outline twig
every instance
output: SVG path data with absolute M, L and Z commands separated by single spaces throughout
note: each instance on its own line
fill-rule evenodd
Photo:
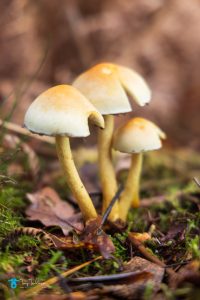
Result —
M 152 262 L 166 269 L 166 273 L 167 272 L 169 276 L 174 276 L 177 274 L 170 268 L 168 268 L 166 264 L 157 257 L 150 252 L 143 244 L 130 233 L 129 233 L 128 237 L 131 242 L 134 246 L 134 247 L 138 249 L 143 256 Z
M 133 272 L 120 273 L 108 275 L 104 275 L 92 276 L 87 277 L 69 278 L 68 281 L 69 282 L 79 283 L 84 282 L 103 282 L 116 281 L 128 278 L 133 277 L 146 273 L 148 274 L 148 272 L 142 271 L 131 271 Z
M 165 265 L 167 266 L 164 268 L 169 268 L 179 266 L 189 264 L 187 263 L 191 262 L 191 260 L 186 260 L 186 261 L 174 263 L 169 265 Z
M 103 226 L 107 219 L 113 207 L 113 206 L 118 199 L 120 195 L 121 194 L 123 189 L 123 185 L 120 185 L 118 190 L 117 192 L 111 201 L 102 218 L 101 227 Z
M 48 288 L 52 285 L 58 282 L 59 281 L 59 277 L 57 276 L 51 278 L 39 285 L 35 286 L 24 292 L 23 292 L 19 295 L 19 299 L 26 299 L 29 297 L 37 294 L 42 290 L 46 288 Z M 94 262 L 103 258 L 102 256 L 98 256 L 98 257 L 73 268 L 67 271 L 62 273 L 61 275 L 62 277 L 66 277 L 87 266 Z
M 198 179 L 195 177 L 193 179 L 195 183 L 196 183 L 198 187 L 200 187 L 200 183 Z
M 55 144 L 54 138 L 46 136 L 42 136 L 35 134 L 34 134 L 30 132 L 26 129 L 16 124 L 10 122 L 4 121 L 1 118 L 0 120 L 0 126 L 1 126 L 7 129 L 15 132 L 20 134 L 28 136 L 32 138 L 35 138 L 44 142 L 50 143 L 51 144 Z

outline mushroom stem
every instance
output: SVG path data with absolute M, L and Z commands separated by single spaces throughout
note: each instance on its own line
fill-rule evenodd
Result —
M 103 198 L 103 213 L 104 213 L 117 191 L 117 183 L 114 168 L 112 162 L 112 152 L 111 154 L 112 148 L 111 146 L 112 142 L 112 138 L 114 127 L 114 117 L 111 115 L 107 115 L 103 117 L 105 121 L 105 126 L 104 130 L 99 130 L 98 137 L 98 141 L 99 163 L 99 171 L 101 184 L 102 188 Z M 119 218 L 118 201 L 113 207 L 111 212 L 109 216 L 109 220 L 114 221 Z
M 127 215 L 131 205 L 134 207 L 138 207 L 139 205 L 139 187 L 141 172 L 143 156 L 142 152 L 137 154 L 133 154 L 132 157 L 131 164 L 126 182 L 124 191 L 123 192 L 119 200 L 120 218 L 124 221 L 126 221 Z
M 98 217 L 94 206 L 91 199 L 82 182 L 79 176 L 73 160 L 69 139 L 68 137 L 60 136 L 56 136 L 56 145 L 58 157 L 61 164 L 63 168 L 66 180 L 69 187 L 72 193 L 76 199 L 83 215 L 83 219 L 87 220 Z

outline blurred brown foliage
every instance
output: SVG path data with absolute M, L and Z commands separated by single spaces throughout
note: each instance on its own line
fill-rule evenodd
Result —
M 167 132 L 170 142 L 176 145 L 189 146 L 198 149 L 200 145 L 199 137 L 200 129 L 199 113 L 200 107 L 199 101 L 200 95 L 200 61 L 199 57 L 200 51 L 200 0 L 122 0 L 41 0 L 37 1 L 19 0 L 1 0 L 0 5 L 1 16 L 0 21 L 0 91 L 1 117 L 8 117 L 12 112 L 12 120 L 22 125 L 24 112 L 31 101 L 42 91 L 52 85 L 60 83 L 70 83 L 76 75 L 96 63 L 102 61 L 111 61 L 131 67 L 143 74 L 153 91 L 153 98 L 151 103 L 148 107 L 140 108 L 135 105 L 132 115 L 142 115 L 150 118 L 158 123 Z M 122 118 L 117 122 L 122 122 Z M 16 107 L 13 106 L 16 101 Z

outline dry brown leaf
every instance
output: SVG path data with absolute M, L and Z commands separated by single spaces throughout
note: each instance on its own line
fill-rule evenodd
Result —
M 144 271 L 148 272 L 152 274 L 152 276 L 148 281 L 150 280 L 156 290 L 159 286 L 159 285 L 162 281 L 164 274 L 164 268 L 159 266 L 158 265 L 140 257 L 135 256 L 135 257 L 130 260 L 124 267 L 124 268 L 126 272 L 131 271 Z
M 27 197 L 32 204 L 27 208 L 26 212 L 29 220 L 37 220 L 41 221 L 44 225 L 49 226 L 59 226 L 62 230 L 66 236 L 73 228 L 77 228 L 78 230 L 82 230 L 83 226 L 80 213 L 76 214 L 74 208 L 70 204 L 65 201 L 61 200 L 58 194 L 50 187 L 46 187 L 32 194 L 28 192 Z
M 49 236 L 54 245 L 57 249 L 67 250 L 71 250 L 80 249 L 82 248 L 94 251 L 99 251 L 102 255 L 103 257 L 107 259 L 113 256 L 111 255 L 115 250 L 115 248 L 112 242 L 112 241 L 100 227 L 101 225 L 101 219 L 102 218 L 98 217 L 95 219 L 87 221 L 85 227 L 81 233 L 75 237 L 76 236 L 59 237 L 55 235 L 51 234 L 49 234 Z
M 90 220 L 87 221 L 84 230 L 80 236 L 80 240 L 87 244 L 91 245 L 94 249 L 98 249 L 102 256 L 107 259 L 111 257 L 111 253 L 112 253 L 116 250 L 112 241 L 105 232 L 101 229 L 101 225 L 102 219 L 99 215 L 97 218 Z
M 175 288 L 180 287 L 185 285 L 185 283 L 190 283 L 194 285 L 199 286 L 200 278 L 200 261 L 198 260 L 194 260 L 190 262 L 187 265 L 182 267 L 177 274 L 176 280 L 170 283 L 173 288 Z
M 103 299 L 132 299 L 134 300 L 143 299 L 143 295 L 146 287 L 150 284 L 152 288 L 155 293 L 159 290 L 160 282 L 161 284 L 164 274 L 164 268 L 163 268 L 140 257 L 135 257 L 128 262 L 128 263 L 124 265 L 124 273 L 131 272 L 139 272 L 138 276 L 134 276 L 113 284 L 113 282 L 104 282 L 101 288 L 96 288 L 92 289 L 92 285 L 87 293 L 87 299 L 94 299 L 98 300 Z

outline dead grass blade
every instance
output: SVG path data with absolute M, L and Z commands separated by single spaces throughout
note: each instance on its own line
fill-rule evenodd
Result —
M 23 292 L 19 295 L 19 299 L 22 300 L 37 294 L 44 289 L 47 288 L 52 285 L 58 282 L 60 277 L 56 276 L 52 278 L 51 278 L 44 282 L 40 285 L 35 286 L 24 292 Z M 98 256 L 98 257 L 73 268 L 69 270 L 62 273 L 61 275 L 62 277 L 66 277 L 87 266 L 94 262 L 103 258 L 102 256 Z
M 38 140 L 52 144 L 55 144 L 55 142 L 54 138 L 46 136 L 42 136 L 35 134 L 34 134 L 30 132 L 26 129 L 16 124 L 2 120 L 1 118 L 0 120 L 0 126 L 4 127 L 4 128 L 19 134 L 25 135 L 32 138 L 38 139 Z

